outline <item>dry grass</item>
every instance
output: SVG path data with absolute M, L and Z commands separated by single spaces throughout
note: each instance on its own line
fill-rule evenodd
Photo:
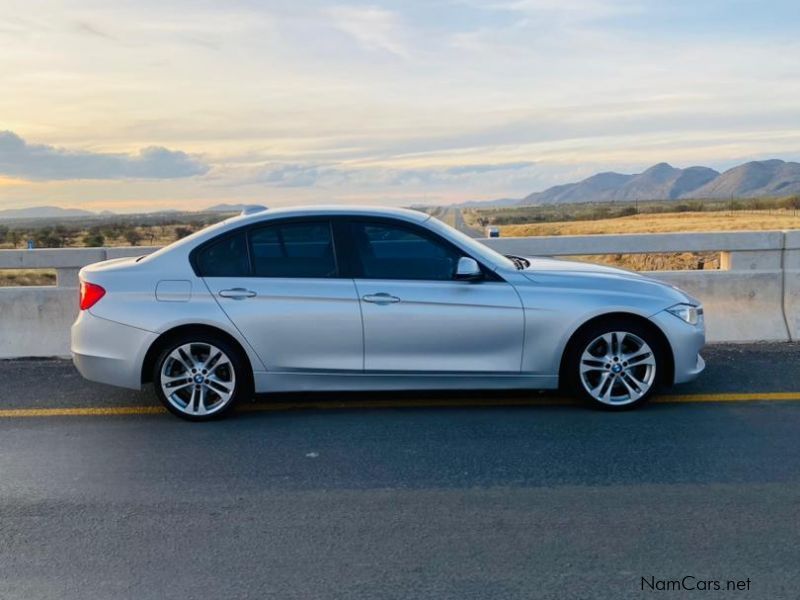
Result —
M 673 253 L 637 254 L 588 255 L 568 257 L 564 256 L 559 258 L 619 267 L 635 271 L 699 270 L 697 269 L 710 270 L 719 269 L 720 259 L 718 252 L 693 253 L 689 252 L 677 252 Z
M 693 212 L 637 215 L 619 218 L 591 221 L 579 221 L 525 224 L 501 226 L 502 237 L 516 237 L 562 235 L 616 234 L 637 233 L 688 232 L 800 229 L 800 214 L 791 210 L 773 210 L 769 211 L 726 212 Z
M 56 284 L 56 273 L 54 269 L 0 269 L 0 287 L 25 286 L 47 286 Z

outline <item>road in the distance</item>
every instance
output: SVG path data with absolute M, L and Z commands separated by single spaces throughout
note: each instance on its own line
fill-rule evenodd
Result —
M 169 416 L 0 418 L 0 599 L 292 598 L 612 599 L 649 597 L 641 588 L 641 577 L 751 580 L 751 591 L 708 597 L 769 599 L 798 598 L 796 571 L 800 561 L 800 402 L 656 404 L 634 413 L 607 414 L 572 406 L 327 410 L 244 413 L 214 424 L 188 424 Z M 761 391 L 787 391 L 797 380 L 797 345 L 718 347 L 709 351 L 709 378 L 686 392 L 754 391 L 771 381 L 781 385 Z M 124 401 L 70 376 L 64 362 L 0 362 L 0 379 L 15 383 L 0 390 L 3 403 L 34 408 L 48 389 L 64 406 L 83 396 L 98 405 Z M 699 593 L 660 593 L 663 598 L 707 597 Z M 146 397 L 134 394 L 132 402 L 141 404 Z
M 436 207 L 430 211 L 433 216 L 464 233 L 472 237 L 485 237 L 482 231 L 467 224 L 464 219 L 462 209 L 455 207 Z

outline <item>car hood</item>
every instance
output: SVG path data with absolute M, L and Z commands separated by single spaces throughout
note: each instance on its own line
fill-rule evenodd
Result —
M 582 289 L 588 291 L 615 294 L 633 294 L 671 303 L 686 302 L 700 304 L 695 298 L 673 285 L 633 271 L 603 265 L 547 258 L 525 257 L 531 264 L 521 272 L 532 284 L 547 285 L 567 289 Z
M 574 273 L 579 272 L 596 274 L 601 273 L 617 275 L 640 278 L 646 278 L 642 275 L 635 272 L 619 268 L 589 263 L 548 258 L 534 257 L 526 257 L 530 264 L 523 272 L 527 275 L 542 271 L 558 271 L 570 273 Z

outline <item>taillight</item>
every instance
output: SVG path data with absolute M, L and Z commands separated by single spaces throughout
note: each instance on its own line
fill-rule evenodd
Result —
M 97 303 L 106 293 L 105 289 L 99 285 L 80 280 L 80 300 L 79 302 L 80 310 L 87 310 Z

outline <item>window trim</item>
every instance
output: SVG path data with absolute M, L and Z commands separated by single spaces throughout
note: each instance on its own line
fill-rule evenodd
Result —
M 191 268 L 196 276 L 202 278 L 221 278 L 217 276 L 206 276 L 201 273 L 199 262 L 200 254 L 209 246 L 230 237 L 242 234 L 244 235 L 248 262 L 248 275 L 234 275 L 222 277 L 234 277 L 264 279 L 321 279 L 325 280 L 351 278 L 344 275 L 337 248 L 337 241 L 333 221 L 329 216 L 322 215 L 317 218 L 305 216 L 276 219 L 269 219 L 253 222 L 223 233 L 201 243 L 189 252 L 189 260 Z M 289 276 L 274 277 L 255 274 L 255 267 L 250 238 L 251 234 L 254 230 L 285 225 L 304 223 L 324 223 L 328 225 L 330 236 L 336 274 L 326 277 Z

